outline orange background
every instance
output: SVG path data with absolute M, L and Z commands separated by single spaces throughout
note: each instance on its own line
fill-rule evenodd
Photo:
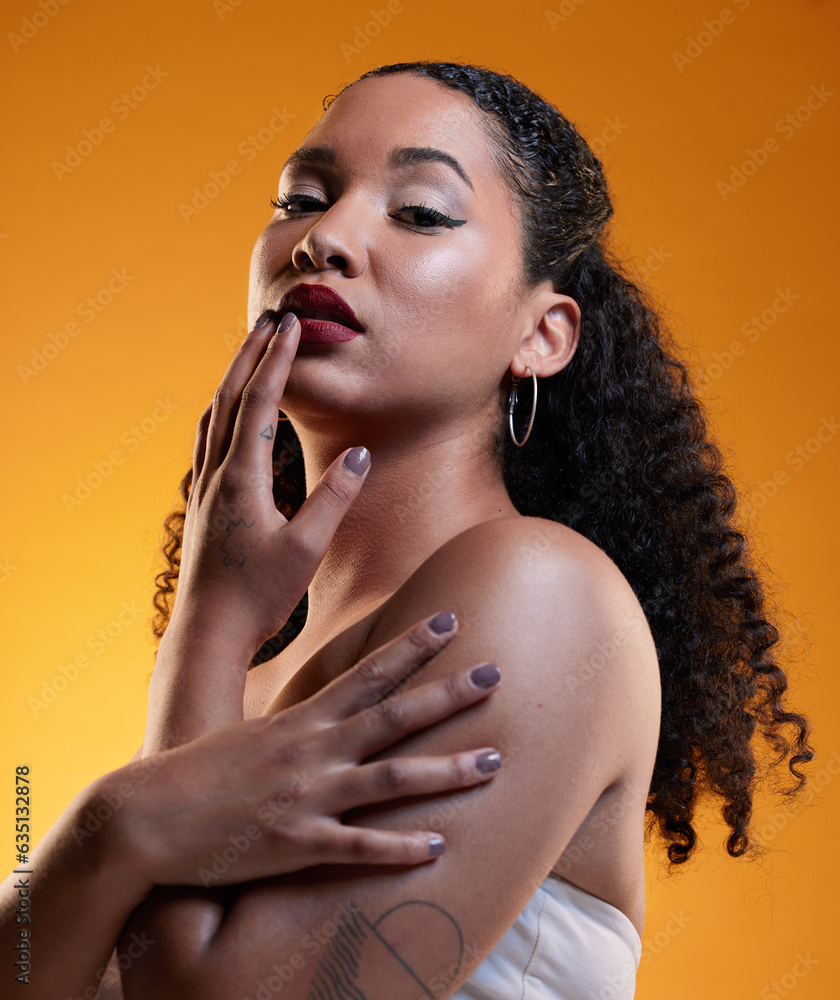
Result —
M 838 130 L 837 6 L 825 3 L 618 2 L 614 0 L 462 4 L 439 0 L 392 0 L 392 20 L 377 33 L 364 27 L 386 0 L 293 7 L 263 0 L 111 3 L 100 0 L 4 3 L 2 54 L 3 201 L 0 232 L 5 479 L 0 578 L 5 662 L 2 683 L 3 865 L 13 867 L 12 767 L 26 762 L 32 769 L 37 840 L 78 790 L 100 774 L 124 763 L 142 742 L 146 683 L 153 663 L 148 621 L 161 524 L 189 462 L 195 425 L 243 334 L 250 246 L 267 219 L 280 165 L 321 114 L 321 100 L 374 65 L 423 58 L 475 62 L 517 76 L 573 118 L 606 163 L 616 207 L 615 237 L 652 288 L 704 382 L 713 425 L 751 502 L 747 512 L 789 622 L 793 704 L 814 718 L 817 750 L 809 808 L 790 813 L 767 797 L 756 803 L 756 830 L 772 851 L 760 865 L 727 860 L 720 848 L 725 828 L 713 811 L 702 825 L 702 854 L 672 882 L 663 878 L 658 841 L 648 851 L 648 907 L 637 993 L 640 998 L 837 996 L 836 909 L 840 743 L 837 726 L 835 566 L 839 442 L 832 431 L 837 399 L 836 271 Z M 240 171 L 188 221 L 179 209 L 233 159 Z M 728 192 L 717 185 L 762 146 L 765 161 Z M 67 495 L 98 468 L 105 473 L 90 495 L 68 509 Z M 77 162 L 67 156 L 105 117 L 112 123 Z M 282 130 L 251 143 L 277 112 L 286 113 Z M 795 127 L 776 126 L 822 89 Z M 799 446 L 807 456 L 798 469 L 789 454 Z M 120 97 L 138 86 L 131 109 Z

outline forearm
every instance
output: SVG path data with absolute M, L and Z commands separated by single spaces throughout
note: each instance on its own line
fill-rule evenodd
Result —
M 161 642 L 150 687 L 146 731 L 142 756 L 153 765 L 155 755 L 196 739 L 209 732 L 243 719 L 243 702 L 246 674 L 252 651 L 245 651 L 241 641 L 220 633 L 218 628 L 204 627 L 175 618 L 171 621 Z M 125 951 L 138 934 L 147 934 L 157 945 L 147 961 L 131 967 L 122 979 L 127 996 L 137 995 L 131 984 L 158 978 L 166 968 L 177 968 L 183 971 L 201 964 L 207 943 L 221 923 L 225 908 L 222 901 L 225 894 L 204 886 L 157 886 L 122 930 L 118 948 Z
M 246 650 L 241 642 L 219 631 L 173 621 L 162 638 L 149 690 L 149 701 L 143 757 L 181 745 L 209 732 L 243 718 L 243 701 L 247 666 L 253 651 Z
M 113 794 L 113 775 L 107 775 L 79 795 L 41 841 L 24 866 L 30 873 L 10 875 L 0 886 L 0 944 L 3 990 L 22 974 L 29 985 L 27 996 L 35 1000 L 94 995 L 84 991 L 97 987 L 121 931 L 134 909 L 145 899 L 152 888 L 132 859 L 120 850 L 110 819 L 101 819 L 107 800 L 102 793 Z M 28 976 L 23 965 L 18 966 L 22 944 L 30 944 Z M 148 944 L 142 940 L 134 945 L 138 955 Z
M 189 624 L 178 618 L 172 620 L 161 642 L 150 687 L 143 758 L 153 763 L 157 754 L 194 740 L 211 731 L 243 719 L 243 701 L 247 668 L 252 652 L 245 650 L 241 641 L 220 633 L 219 629 Z M 121 932 L 118 948 L 125 951 L 137 935 L 145 934 L 158 944 L 147 962 L 140 963 L 123 976 L 124 988 L 132 997 L 132 983 L 145 983 L 149 975 L 156 979 L 159 970 L 169 967 L 185 970 L 201 963 L 208 937 L 212 937 L 225 912 L 218 892 L 206 887 L 178 886 L 157 886 Z

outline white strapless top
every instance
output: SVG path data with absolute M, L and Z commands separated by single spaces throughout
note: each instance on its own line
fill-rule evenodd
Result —
M 641 940 L 633 923 L 621 910 L 561 878 L 548 876 L 509 929 L 469 978 L 452 996 L 450 1000 L 631 1000 L 635 993 L 635 979 L 642 952 Z

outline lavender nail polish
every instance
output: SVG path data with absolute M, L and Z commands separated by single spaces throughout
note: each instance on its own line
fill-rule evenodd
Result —
M 363 476 L 370 464 L 370 453 L 365 447 L 360 446 L 350 450 L 345 457 L 343 463 L 346 468 L 354 474 L 358 476 Z
M 252 330 L 255 332 L 264 328 L 271 322 L 276 320 L 276 314 L 274 310 L 266 310 L 257 320 Z
M 443 611 L 436 615 L 428 624 L 429 629 L 436 635 L 440 635 L 452 630 L 455 626 L 456 622 L 456 617 L 451 611 Z
M 277 333 L 284 333 L 288 331 L 295 321 L 296 317 L 295 313 L 291 312 L 288 312 L 284 314 Z
M 487 688 L 498 682 L 500 678 L 500 671 L 497 665 L 493 663 L 488 663 L 475 668 L 470 673 L 470 679 L 475 686 L 483 688 Z
M 438 856 L 445 852 L 445 843 L 442 838 L 438 837 L 429 842 L 429 852 L 430 856 Z
M 499 769 L 501 764 L 501 754 L 497 751 L 486 751 L 476 757 L 476 769 L 481 773 L 490 773 Z

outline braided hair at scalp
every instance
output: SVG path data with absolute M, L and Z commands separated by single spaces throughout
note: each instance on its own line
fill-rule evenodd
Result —
M 511 499 L 520 514 L 558 520 L 593 541 L 616 563 L 634 590 L 649 623 L 659 659 L 662 690 L 660 739 L 647 803 L 647 835 L 657 826 L 672 866 L 687 861 L 695 847 L 694 812 L 703 791 L 718 796 L 729 832 L 725 846 L 732 858 L 763 851 L 749 828 L 758 777 L 758 736 L 775 752 L 771 769 L 788 759 L 794 783 L 778 791 L 790 800 L 802 790 L 807 777 L 796 767 L 813 759 L 810 721 L 784 705 L 789 680 L 773 653 L 781 634 L 770 618 L 766 588 L 755 571 L 744 532 L 736 526 L 737 494 L 717 445 L 710 438 L 703 408 L 692 388 L 689 373 L 644 289 L 632 281 L 607 245 L 607 224 L 614 213 L 602 165 L 572 123 L 550 104 L 512 77 L 473 65 L 424 61 L 380 66 L 358 79 L 406 72 L 425 77 L 465 96 L 480 110 L 497 166 L 519 205 L 522 237 L 521 291 L 546 281 L 578 303 L 582 316 L 579 345 L 568 366 L 539 382 L 539 405 L 527 445 L 518 449 L 507 434 L 507 414 L 500 409 L 494 448 Z M 274 453 L 274 495 L 279 510 L 290 518 L 306 497 L 301 446 L 290 424 L 281 422 Z M 160 638 L 170 617 L 177 579 L 185 509 L 182 505 L 166 518 L 164 552 L 168 568 L 156 577 L 154 634 Z M 286 625 L 256 653 L 252 666 L 275 656 L 301 629 L 306 617 L 306 595 Z M 187 501 L 192 471 L 181 482 L 181 499 Z

